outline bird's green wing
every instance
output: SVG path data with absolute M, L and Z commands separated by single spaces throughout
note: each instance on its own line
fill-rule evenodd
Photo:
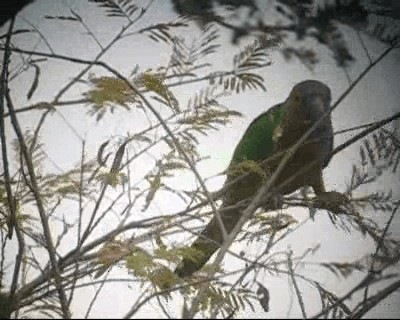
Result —
M 271 108 L 266 112 L 254 119 L 247 129 L 235 150 L 230 165 L 230 167 L 234 166 L 245 160 L 261 161 L 271 156 L 274 151 L 274 135 L 276 134 L 276 130 L 281 124 L 286 111 L 282 104 L 278 104 Z

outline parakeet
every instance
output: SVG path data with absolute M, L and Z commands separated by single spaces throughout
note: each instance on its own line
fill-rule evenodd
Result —
M 245 172 L 247 167 L 250 172 L 243 178 L 229 187 L 222 199 L 222 208 L 234 205 L 245 199 L 251 199 L 266 180 L 273 174 L 289 147 L 293 146 L 322 116 L 330 108 L 331 94 L 329 87 L 321 82 L 313 80 L 306 80 L 295 85 L 287 98 L 284 102 L 274 106 L 251 122 L 237 146 L 234 152 L 228 169 L 225 185 L 235 180 Z M 277 178 L 270 191 L 276 192 L 283 195 L 291 193 L 304 186 L 311 186 L 317 196 L 325 192 L 322 171 L 329 163 L 333 146 L 333 131 L 331 118 L 330 114 L 325 116 L 303 144 L 294 153 Z M 214 217 L 191 246 L 196 254 L 195 257 L 186 258 L 177 266 L 175 273 L 180 277 L 187 277 L 202 267 L 219 248 L 223 241 L 222 233 L 215 217 Z M 226 231 L 229 235 L 240 218 L 241 210 L 236 208 L 220 212 Z M 314 162 L 314 164 L 305 171 L 304 168 Z

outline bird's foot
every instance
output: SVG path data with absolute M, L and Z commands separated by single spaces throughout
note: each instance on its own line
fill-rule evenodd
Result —
M 334 191 L 325 192 L 318 194 L 314 201 L 314 206 L 328 210 L 336 214 L 338 214 L 351 210 L 351 205 L 350 200 L 346 194 Z
M 314 220 L 315 222 L 315 215 L 317 211 L 315 207 L 314 206 L 313 199 L 310 197 L 308 192 L 310 188 L 309 186 L 305 186 L 301 188 L 300 192 L 303 198 L 305 203 L 309 210 L 309 215 L 313 222 Z

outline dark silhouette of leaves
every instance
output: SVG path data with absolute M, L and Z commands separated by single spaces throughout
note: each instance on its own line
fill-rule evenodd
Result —
M 258 286 L 257 292 L 256 292 L 260 303 L 264 311 L 267 312 L 269 311 L 269 307 L 270 297 L 269 290 L 259 282 L 257 282 Z
M 358 31 L 366 32 L 384 42 L 392 43 L 399 40 L 400 32 L 400 6 L 396 0 L 386 1 L 364 0 L 323 0 L 319 1 L 309 0 L 296 1 L 292 0 L 277 0 L 269 2 L 266 10 L 280 17 L 279 24 L 265 20 L 265 13 L 258 7 L 256 1 L 232 1 L 210 0 L 203 1 L 187 0 L 171 0 L 176 12 L 199 19 L 203 28 L 209 23 L 214 22 L 232 31 L 232 43 L 236 44 L 241 39 L 250 35 L 267 34 L 279 35 L 286 42 L 290 41 L 287 35 L 294 33 L 299 41 L 308 38 L 313 38 L 332 52 L 332 56 L 340 67 L 345 67 L 354 60 L 343 37 L 340 25 L 346 25 Z M 238 11 L 242 6 L 249 9 L 247 16 L 241 19 L 224 16 L 223 13 L 217 14 L 222 8 L 231 11 Z M 291 48 L 291 52 L 301 56 L 298 50 Z M 305 47 L 302 51 L 306 52 L 311 49 Z M 308 62 L 307 67 L 311 67 Z
M 135 4 L 135 1 L 131 0 L 89 0 L 89 2 L 93 2 L 97 4 L 99 7 L 104 8 L 107 15 L 107 16 L 112 17 L 122 17 L 129 18 L 133 17 L 136 12 L 139 11 L 139 7 Z
M 17 15 L 19 11 L 20 11 L 26 6 L 34 1 L 35 0 L 2 0 L 1 8 L 0 21 L 0 27 L 4 25 L 9 19 Z

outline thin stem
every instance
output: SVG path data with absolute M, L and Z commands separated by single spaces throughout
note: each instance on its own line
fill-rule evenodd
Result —
M 20 126 L 17 118 L 14 112 L 14 106 L 10 94 L 6 90 L 5 94 L 9 110 L 12 125 L 17 136 L 21 151 L 28 169 L 32 190 L 38 209 L 46 241 L 47 249 L 52 267 L 54 272 L 55 283 L 58 293 L 64 318 L 68 319 L 71 317 L 65 292 L 62 286 L 61 279 L 61 273 L 57 263 L 56 253 L 53 242 L 48 221 L 45 210 L 39 190 L 39 187 L 31 156 L 28 149 Z M 6 56 L 6 61 L 8 61 L 8 56 Z M 8 55 L 7 50 L 6 53 Z
M 305 312 L 305 307 L 301 292 L 298 286 L 294 273 L 292 257 L 293 252 L 291 250 L 288 255 L 288 267 L 291 280 L 295 289 L 296 294 L 298 299 L 299 305 L 300 306 L 303 318 L 303 319 L 307 319 L 306 310 Z

